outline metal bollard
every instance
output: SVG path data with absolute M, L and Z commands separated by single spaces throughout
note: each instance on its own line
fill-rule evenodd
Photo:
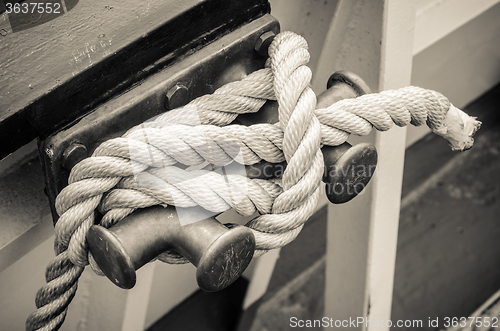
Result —
M 182 216 L 190 220 L 199 219 L 203 220 L 188 224 L 181 224 L 175 207 L 152 206 L 135 212 L 117 224 L 108 229 L 98 225 L 92 226 L 87 235 L 89 249 L 97 263 L 103 272 L 113 283 L 122 288 L 129 289 L 136 285 L 136 270 L 167 250 L 172 249 L 181 254 L 197 267 L 196 277 L 199 287 L 206 291 L 215 291 L 223 289 L 235 281 L 243 272 L 253 258 L 255 247 L 255 238 L 250 229 L 243 226 L 239 226 L 229 229 L 212 217 L 205 218 L 206 212 L 201 207 L 185 208 Z
M 353 146 L 346 142 L 339 146 L 322 146 L 325 165 L 323 180 L 326 184 L 326 194 L 330 202 L 337 204 L 348 202 L 362 192 L 372 177 L 377 163 L 377 155 L 376 148 L 372 145 L 364 143 Z M 317 109 L 325 108 L 342 99 L 353 98 L 370 92 L 369 88 L 359 76 L 347 71 L 337 71 L 328 79 L 327 90 L 317 96 Z M 269 101 L 256 113 L 243 114 L 237 117 L 236 123 L 249 126 L 253 124 L 264 123 L 274 124 L 278 122 L 278 105 L 276 101 Z M 246 166 L 247 176 L 251 178 L 269 179 L 275 176 L 271 175 L 281 172 L 286 168 L 286 162 L 274 164 L 266 161 L 261 161 L 253 165 Z

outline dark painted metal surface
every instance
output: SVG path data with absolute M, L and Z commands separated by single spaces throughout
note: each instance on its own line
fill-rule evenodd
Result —
M 243 330 L 238 329 L 238 323 L 249 281 L 244 278 L 240 278 L 227 288 L 221 291 L 215 292 L 206 292 L 199 290 L 194 293 L 159 319 L 145 331 L 160 331 L 171 330 L 175 331 L 179 330 L 186 331 L 228 331 Z
M 253 258 L 255 246 L 255 237 L 249 228 L 242 226 L 238 226 L 228 229 L 212 217 L 207 217 L 207 211 L 199 207 L 178 210 L 172 206 L 167 207 L 155 206 L 135 212 L 109 229 L 97 225 L 92 227 L 87 234 L 87 240 L 91 253 L 103 272 L 110 280 L 121 288 L 130 289 L 135 285 L 136 279 L 135 271 L 165 251 L 172 249 L 181 254 L 197 267 L 196 279 L 200 288 L 206 291 L 218 291 L 230 285 L 241 275 Z M 191 223 L 194 219 L 198 221 Z
M 254 48 L 257 40 L 264 33 L 270 31 L 278 34 L 279 28 L 278 22 L 271 15 L 266 15 L 245 25 L 201 49 L 171 66 L 150 77 L 135 88 L 105 103 L 83 118 L 76 124 L 49 137 L 38 144 L 46 179 L 47 191 L 55 223 L 58 217 L 54 209 L 54 202 L 57 195 L 67 184 L 69 170 L 63 167 L 62 163 L 64 151 L 73 144 L 83 144 L 90 155 L 99 144 L 107 140 L 120 136 L 131 127 L 141 123 L 163 112 L 167 92 L 177 85 L 182 85 L 187 88 L 189 101 L 203 95 L 212 93 L 219 87 L 231 81 L 237 80 L 254 71 L 263 68 L 266 58 L 257 54 Z
M 241 1 L 225 1 L 221 0 L 142 2 L 124 0 L 111 5 L 82 2 L 64 16 L 33 29 L 13 33 L 8 26 L 8 20 L 0 20 L 0 27 L 5 33 L 0 36 L 0 142 L 0 159 L 37 137 L 44 138 L 86 114 L 116 95 L 125 91 L 146 78 L 244 24 L 269 13 L 269 3 L 263 0 Z

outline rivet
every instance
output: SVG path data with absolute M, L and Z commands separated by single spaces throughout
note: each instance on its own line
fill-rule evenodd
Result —
M 187 104 L 189 95 L 189 91 L 187 87 L 181 84 L 177 84 L 169 89 L 166 95 L 165 101 L 164 105 L 167 110 L 170 110 L 181 107 Z
M 276 35 L 274 32 L 270 31 L 263 33 L 257 40 L 255 44 L 255 50 L 259 55 L 264 56 L 268 56 L 268 50 L 269 46 L 273 40 Z
M 78 163 L 82 160 L 86 158 L 88 155 L 86 146 L 80 143 L 73 143 L 63 152 L 62 159 L 62 163 L 63 167 L 69 170 L 70 170 Z

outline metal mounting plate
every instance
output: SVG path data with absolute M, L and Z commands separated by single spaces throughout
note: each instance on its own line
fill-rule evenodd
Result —
M 55 211 L 54 204 L 56 196 L 67 184 L 70 171 L 64 167 L 62 163 L 64 151 L 72 144 L 77 143 L 85 145 L 89 156 L 101 142 L 119 136 L 132 127 L 164 112 L 165 108 L 165 98 L 168 90 L 177 84 L 182 84 L 188 88 L 187 102 L 206 94 L 212 93 L 221 86 L 229 82 L 241 79 L 246 75 L 264 67 L 266 57 L 258 54 L 255 50 L 255 43 L 263 33 L 270 31 L 279 33 L 279 23 L 271 15 L 267 14 L 246 24 L 200 49 L 196 49 L 185 55 L 163 70 L 141 82 L 124 93 L 101 105 L 76 123 L 48 137 L 39 143 L 39 150 L 45 175 L 46 190 L 49 200 L 55 225 L 59 216 Z
M 270 3 L 266 0 L 241 0 L 237 1 L 217 0 L 164 0 L 146 4 L 132 0 L 113 1 L 113 4 L 90 1 L 79 1 L 77 6 L 70 12 L 72 0 L 65 0 L 67 13 L 36 28 L 37 24 L 51 18 L 54 14 L 30 15 L 19 13 L 3 14 L 0 23 L 0 119 L 0 160 L 36 138 L 44 139 L 88 113 L 116 95 L 125 91 L 138 82 L 169 66 L 181 55 L 193 49 L 198 49 L 249 22 L 270 12 Z M 11 31 L 14 17 L 29 20 L 30 29 L 20 32 Z

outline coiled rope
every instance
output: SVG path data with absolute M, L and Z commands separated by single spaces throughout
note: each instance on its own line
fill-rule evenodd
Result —
M 427 124 L 433 132 L 446 138 L 454 150 L 466 150 L 473 145 L 472 136 L 481 124 L 456 108 L 440 93 L 415 87 L 410 87 L 366 95 L 353 99 L 342 100 L 325 109 L 316 109 L 316 97 L 310 86 L 312 72 L 306 65 L 309 60 L 306 40 L 292 32 L 283 32 L 276 37 L 269 48 L 269 60 L 264 69 L 254 72 L 241 81 L 227 84 L 211 94 L 198 98 L 183 108 L 171 111 L 132 129 L 123 136 L 106 142 L 97 148 L 91 157 L 80 162 L 72 170 L 67 185 L 56 198 L 56 209 L 60 217 L 55 227 L 55 257 L 46 268 L 46 284 L 37 293 L 35 302 L 38 309 L 30 315 L 26 323 L 26 330 L 57 330 L 63 323 L 68 306 L 76 292 L 77 282 L 85 266 L 90 263 L 95 271 L 99 273 L 99 269 L 89 254 L 85 238 L 87 232 L 94 223 L 96 208 L 104 215 L 99 224 L 108 228 L 137 209 L 159 204 L 186 207 L 199 205 L 208 210 L 219 213 L 233 207 L 241 215 L 251 215 L 257 210 L 260 215 L 246 224 L 256 234 L 256 256 L 289 243 L 299 234 L 305 222 L 314 212 L 320 193 L 320 184 L 324 169 L 321 144 L 335 146 L 345 142 L 349 134 L 367 135 L 373 127 L 381 131 L 389 130 L 394 123 L 398 126 Z M 250 179 L 238 174 L 221 175 L 214 171 L 184 169 L 209 163 L 215 167 L 225 166 L 234 161 L 244 164 L 253 164 L 262 160 L 276 163 L 285 160 L 288 164 L 281 179 L 270 180 Z M 240 114 L 258 111 L 266 101 L 275 99 L 279 102 L 279 121 L 276 125 L 258 124 L 250 126 L 228 125 Z M 157 257 L 162 261 L 172 263 L 185 263 L 185 259 L 175 252 L 167 252 Z

